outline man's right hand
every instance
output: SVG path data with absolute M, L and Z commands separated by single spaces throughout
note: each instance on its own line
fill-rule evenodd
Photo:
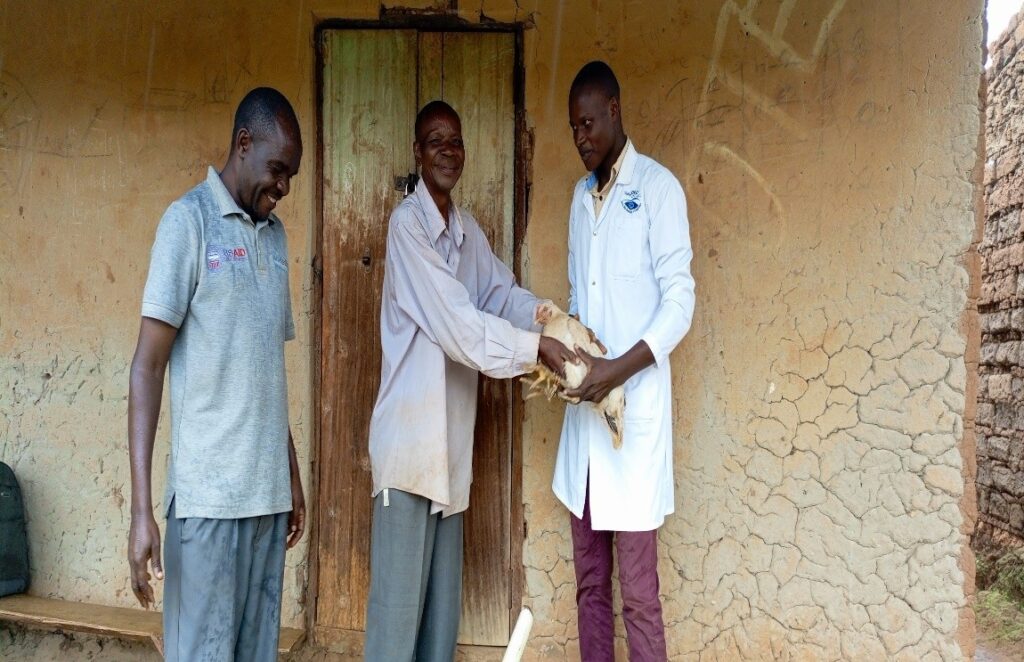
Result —
M 564 362 L 577 363 L 579 359 L 575 352 L 571 351 L 559 341 L 553 338 L 546 336 L 541 336 L 538 348 L 538 360 L 540 361 L 559 376 L 564 377 Z
M 153 318 L 142 317 L 138 342 L 131 366 L 129 388 L 128 431 L 132 486 L 131 493 L 131 518 L 128 552 L 132 590 L 141 605 L 146 608 L 155 603 L 147 564 L 151 561 L 153 572 L 159 581 L 164 577 L 160 557 L 160 532 L 153 515 L 151 499 L 151 473 L 152 453 L 166 368 L 177 331 L 174 326 Z
M 161 560 L 160 532 L 156 520 L 151 513 L 138 517 L 132 516 L 129 538 L 128 556 L 132 589 L 141 606 L 147 609 L 156 603 L 150 580 L 149 564 L 151 560 L 153 574 L 157 580 L 162 580 L 164 575 Z

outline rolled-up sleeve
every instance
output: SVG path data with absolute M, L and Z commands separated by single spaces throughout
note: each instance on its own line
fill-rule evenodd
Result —
M 201 238 L 197 219 L 182 202 L 175 202 L 168 208 L 159 224 L 151 252 L 149 270 L 143 296 L 141 314 L 180 328 L 198 284 L 201 244 Z
M 695 283 L 690 270 L 692 255 L 685 195 L 678 181 L 667 174 L 652 185 L 648 198 L 650 209 L 649 244 L 655 278 L 660 289 L 660 302 L 654 317 L 641 338 L 650 349 L 659 368 L 667 363 L 671 353 L 688 331 L 691 325 L 695 302 Z
M 386 267 L 394 271 L 393 285 L 396 304 L 453 360 L 495 378 L 513 377 L 528 371 L 537 361 L 539 334 L 515 328 L 509 321 L 477 309 L 464 286 L 456 279 L 431 245 L 425 233 L 415 219 L 398 208 L 392 216 L 389 227 Z

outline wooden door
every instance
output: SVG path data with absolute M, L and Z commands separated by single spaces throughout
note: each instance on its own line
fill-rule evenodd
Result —
M 379 316 L 388 216 L 402 196 L 395 180 L 414 170 L 413 125 L 417 109 L 434 98 L 444 99 L 460 113 L 467 153 L 465 171 L 454 193 L 456 203 L 474 212 L 498 256 L 510 264 L 513 256 L 514 132 L 513 68 L 515 42 L 512 33 L 449 33 L 408 30 L 330 30 L 323 33 L 322 228 L 319 251 L 322 261 L 320 421 L 316 625 L 346 631 L 364 631 L 368 585 L 371 502 L 368 426 L 379 382 L 380 362 Z M 512 382 L 481 379 L 474 452 L 474 483 L 466 519 L 463 605 L 460 644 L 504 645 L 508 639 L 511 602 Z

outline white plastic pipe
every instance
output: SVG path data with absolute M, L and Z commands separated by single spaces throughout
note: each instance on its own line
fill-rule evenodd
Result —
M 501 662 L 520 662 L 528 641 L 533 622 L 533 617 L 531 611 L 527 608 L 523 608 L 517 620 L 504 655 Z

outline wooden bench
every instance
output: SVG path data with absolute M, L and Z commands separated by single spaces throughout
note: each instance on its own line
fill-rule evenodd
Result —
M 23 595 L 13 595 L 0 598 L 0 620 L 12 621 L 28 626 L 61 631 L 72 631 L 152 643 L 163 656 L 162 618 L 160 612 L 73 602 Z M 282 627 L 279 639 L 279 653 L 289 653 L 297 649 L 306 636 L 304 630 Z

